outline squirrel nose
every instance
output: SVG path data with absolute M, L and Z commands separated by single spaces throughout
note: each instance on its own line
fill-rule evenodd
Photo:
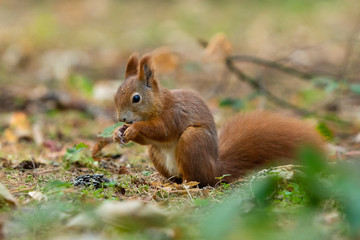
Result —
M 126 120 L 126 118 L 123 118 L 117 117 L 118 122 L 125 122 Z

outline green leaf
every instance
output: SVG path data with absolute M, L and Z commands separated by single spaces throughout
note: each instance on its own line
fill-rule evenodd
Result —
M 316 127 L 317 130 L 325 139 L 330 141 L 334 139 L 334 135 L 331 129 L 327 126 L 325 122 L 320 122 Z
M 142 171 L 142 174 L 146 176 L 150 176 L 151 174 L 151 172 L 149 171 Z
M 72 186 L 72 184 L 68 182 L 57 180 L 55 180 L 50 182 L 45 186 L 44 190 L 47 191 L 51 190 L 56 189 L 68 188 Z
M 79 152 L 83 149 L 88 147 L 90 147 L 82 142 L 76 145 L 72 148 L 67 148 L 67 153 L 74 154 Z
M 312 81 L 315 85 L 322 86 L 327 94 L 329 94 L 333 92 L 339 88 L 340 86 L 339 82 L 335 81 L 337 80 L 329 77 L 317 77 L 313 79 L 312 80 Z
M 333 78 L 327 77 L 316 77 L 312 79 L 312 82 L 316 85 L 323 85 L 325 86 L 330 84 L 334 82 L 335 82 L 337 81 Z
M 93 82 L 88 78 L 82 75 L 77 74 L 70 76 L 69 82 L 72 87 L 76 88 L 83 94 L 88 97 L 91 97 L 93 92 Z
M 85 151 L 85 153 L 83 150 L 89 147 L 89 146 L 81 142 L 81 143 L 78 144 L 71 148 L 67 148 L 67 152 L 65 154 L 63 158 L 64 162 L 69 166 L 69 164 L 77 162 L 80 162 L 84 164 L 88 164 L 93 163 L 93 159 L 90 157 L 90 153 L 89 151 Z
M 215 177 L 215 179 L 221 180 L 226 177 L 229 176 L 231 176 L 231 174 L 225 174 L 220 177 Z
M 302 105 L 306 106 L 310 106 L 318 102 L 323 100 L 325 95 L 324 91 L 317 89 L 307 89 L 299 92 L 299 94 Z
M 328 95 L 329 94 L 333 92 L 339 88 L 340 84 L 337 82 L 331 82 L 325 87 L 325 91 Z
M 220 101 L 219 106 L 222 107 L 230 106 L 231 107 L 235 109 L 235 110 L 239 110 L 243 108 L 244 104 L 244 102 L 240 99 L 229 98 L 225 98 L 221 100 Z
M 112 137 L 113 133 L 114 130 L 119 127 L 123 125 L 125 123 L 119 122 L 109 127 L 105 128 L 101 134 L 98 134 L 98 138 L 99 137 L 107 138 Z
M 350 86 L 349 84 L 349 89 L 353 92 L 360 95 L 360 84 L 351 84 Z

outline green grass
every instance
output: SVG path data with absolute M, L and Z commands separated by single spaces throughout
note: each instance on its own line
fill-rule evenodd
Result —
M 284 166 L 271 168 L 258 172 L 239 183 L 221 184 L 217 188 L 192 189 L 187 193 L 176 190 L 181 188 L 169 188 L 169 183 L 163 182 L 163 187 L 155 187 L 151 184 L 154 180 L 152 175 L 139 173 L 131 175 L 122 175 L 104 188 L 95 189 L 91 187 L 74 187 L 71 183 L 71 172 L 65 170 L 58 174 L 35 179 L 29 174 L 25 180 L 46 196 L 43 200 L 28 199 L 29 203 L 13 212 L 6 208 L 1 210 L 10 216 L 7 237 L 11 239 L 22 239 L 25 235 L 27 239 L 51 238 L 60 234 L 67 236 L 80 234 L 77 230 L 95 236 L 102 235 L 109 239 L 123 238 L 128 239 L 152 239 L 157 238 L 174 239 L 231 239 L 235 238 L 258 239 L 280 239 L 289 238 L 302 239 L 328 239 L 334 237 L 350 239 L 359 235 L 357 230 L 360 225 L 360 213 L 357 201 L 360 193 L 357 187 L 360 167 L 356 162 L 342 162 L 334 164 L 327 163 L 322 156 L 311 150 L 306 149 L 300 154 L 301 166 Z M 108 203 L 112 207 L 109 213 L 104 214 L 107 210 Z M 148 203 L 134 202 L 145 198 Z M 66 231 L 60 230 L 65 226 Z M 119 191 L 122 187 L 125 192 Z
M 21 205 L 14 209 L 0 197 L 0 225 L 7 239 L 39 239 L 95 237 L 102 239 L 346 239 L 360 238 L 359 171 L 358 159 L 329 164 L 318 154 L 309 150 L 302 152 L 298 166 L 276 167 L 257 172 L 238 182 L 201 189 L 172 183 L 161 177 L 149 162 L 143 146 L 128 143 L 123 149 L 111 143 L 103 149 L 98 162 L 91 158 L 91 148 L 96 142 L 96 137 L 111 137 L 114 127 L 109 122 L 72 110 L 64 111 L 55 108 L 44 113 L 36 113 L 29 116 L 30 123 L 40 123 L 44 139 L 58 145 L 59 151 L 37 144 L 33 141 L 8 144 L 1 139 L 0 154 L 12 166 L 1 168 L 1 181 L 19 201 Z M 311 49 L 326 45 L 332 59 L 342 61 L 341 49 L 348 41 L 358 3 L 354 0 L 336 1 L 287 0 L 239 1 L 158 1 L 151 6 L 145 1 L 70 2 L 66 1 L 8 2 L 1 7 L 3 36 L 1 54 L 13 47 L 21 49 L 20 62 L 13 68 L 3 59 L 0 64 L 1 86 L 26 84 L 68 91 L 77 98 L 90 101 L 98 79 L 121 78 L 129 52 L 145 53 L 162 46 L 167 46 L 176 51 L 180 51 L 184 60 L 178 68 L 180 70 L 163 82 L 170 88 L 177 88 L 177 79 L 189 84 L 194 82 L 205 85 L 208 93 L 212 86 L 200 82 L 210 74 L 214 83 L 217 72 L 206 73 L 209 64 L 200 60 L 204 50 L 196 45 L 197 38 L 207 41 L 215 34 L 224 31 L 233 45 L 233 54 L 250 54 L 271 60 L 287 58 L 296 50 L 310 47 L 308 58 L 313 58 Z M 311 107 L 337 92 L 359 94 L 359 85 L 344 80 L 340 83 L 331 78 L 316 79 L 296 90 L 293 85 L 290 92 L 285 85 L 292 79 L 264 71 L 264 86 L 275 84 L 281 85 L 281 91 L 300 106 Z M 52 50 L 84 53 L 90 59 L 72 67 L 66 79 L 57 79 L 54 74 L 40 83 L 39 76 L 50 69 L 42 68 L 53 62 L 42 63 L 42 55 Z M 235 111 L 254 108 L 261 101 L 258 94 L 242 92 L 244 86 L 230 85 L 235 91 L 214 101 L 213 107 L 228 107 Z M 338 132 L 347 124 L 336 114 L 327 114 L 317 125 L 318 132 L 334 142 L 340 141 Z M 113 181 L 98 189 L 91 187 L 76 187 L 71 183 L 77 175 L 101 173 Z M 40 169 L 14 169 L 21 161 L 30 159 L 45 163 Z M 14 97 L 14 104 L 21 107 L 27 100 L 27 89 Z M 7 128 L 9 114 L 0 113 L 0 133 Z M 244 67 L 244 72 L 261 78 L 263 69 L 255 71 Z M 45 197 L 39 201 L 28 195 L 32 190 L 42 193 Z

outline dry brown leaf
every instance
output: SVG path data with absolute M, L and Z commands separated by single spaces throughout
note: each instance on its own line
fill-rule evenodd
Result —
M 163 188 L 172 189 L 178 189 L 179 187 L 180 186 L 176 183 L 166 183 L 168 184 L 163 184 Z
M 169 73 L 175 70 L 177 67 L 179 63 L 179 59 L 177 55 L 172 52 L 167 48 L 166 47 L 162 47 L 157 49 L 153 51 L 152 56 L 152 62 L 157 73 Z
M 18 202 L 9 191 L 0 181 L 0 197 L 2 198 L 8 203 L 13 206 L 18 206 Z
M 158 181 L 154 182 L 152 182 L 151 181 L 150 186 L 157 188 L 160 188 L 162 185 L 162 183 Z
M 201 191 L 201 189 L 197 189 L 196 188 L 192 189 L 182 190 L 174 190 L 170 192 L 173 193 L 184 195 L 187 195 L 191 193 L 193 194 L 198 193 L 202 192 Z
M 216 61 L 223 61 L 231 51 L 232 49 L 232 45 L 230 42 L 223 33 L 216 33 L 210 40 L 205 50 L 205 60 Z
M 145 203 L 141 201 L 137 200 L 129 200 L 131 201 L 115 202 L 104 202 L 94 211 L 95 217 L 92 214 L 91 217 L 87 213 L 83 213 L 71 218 L 66 226 L 67 229 L 77 229 L 92 228 L 101 221 L 101 222 L 122 228 L 128 229 L 128 227 L 133 226 L 137 226 L 140 230 L 141 228 L 156 227 L 163 227 L 166 222 L 168 221 L 167 217 L 168 213 L 154 205 Z
M 166 220 L 167 214 L 166 212 L 152 204 L 147 204 L 141 201 L 137 200 L 132 201 L 116 202 L 104 202 L 96 211 L 97 214 L 104 222 L 116 225 L 126 225 L 130 222 L 136 222 L 142 225 L 146 225 L 153 226 L 161 225 Z
M 46 200 L 46 196 L 41 193 L 42 192 L 36 191 L 30 191 L 32 192 L 28 192 L 28 195 L 34 199 L 38 201 L 42 200 L 42 199 Z
M 169 192 L 173 192 L 171 191 L 175 188 L 171 187 L 164 187 L 161 189 L 169 193 Z
M 344 155 L 349 156 L 360 156 L 360 151 L 358 150 L 359 151 L 354 150 L 356 151 L 349 151 L 345 153 L 344 154 Z
M 43 126 L 42 124 L 38 122 L 33 125 L 32 131 L 34 140 L 37 145 L 42 145 L 44 141 L 43 131 L 42 133 Z
M 124 166 L 120 166 L 118 170 L 118 174 L 127 174 L 125 175 L 131 174 L 131 172 L 128 167 Z
M 22 131 L 26 132 L 31 130 L 30 123 L 28 117 L 25 113 L 21 112 L 14 112 L 10 120 L 10 126 L 17 129 L 18 131 Z
M 206 188 L 208 189 L 203 189 L 202 192 L 205 197 L 208 197 L 210 193 L 210 189 Z
M 18 141 L 21 138 L 31 138 L 32 128 L 31 130 L 31 125 L 27 115 L 25 113 L 21 112 L 14 112 L 11 117 L 10 119 L 9 128 L 7 128 L 4 132 L 4 137 L 6 141 L 10 143 L 14 143 Z
M 12 163 L 10 162 L 12 161 L 6 158 L 0 157 L 0 169 L 3 168 L 10 167 Z M 1 178 L 1 174 L 5 174 L 1 172 L 0 174 L 0 178 Z
M 188 188 L 192 188 L 198 185 L 200 182 L 192 181 L 188 182 L 187 182 L 182 185 L 184 185 L 188 187 Z
M 4 139 L 9 143 L 16 143 L 18 139 L 15 135 L 15 133 L 13 131 L 8 128 L 9 129 L 5 129 L 4 132 Z
M 100 138 L 99 137 L 97 143 L 93 146 L 92 151 L 92 157 L 98 161 L 100 159 L 96 158 L 96 157 L 106 145 L 107 145 L 111 142 L 108 139 Z
M 353 140 L 355 143 L 360 143 L 360 133 L 356 134 L 356 135 Z

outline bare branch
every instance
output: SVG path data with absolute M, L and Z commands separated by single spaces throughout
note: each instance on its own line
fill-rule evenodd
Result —
M 286 66 L 277 62 L 265 60 L 263 59 L 251 56 L 243 55 L 236 55 L 234 56 L 230 56 L 229 59 L 233 61 L 249 62 L 252 63 L 270 68 L 277 69 L 275 70 L 281 71 L 288 74 L 297 76 L 297 77 L 308 80 L 317 77 L 318 75 L 311 73 L 305 72 L 298 69 L 292 67 Z
M 241 80 L 247 83 L 251 86 L 257 91 L 260 92 L 266 96 L 270 100 L 276 104 L 283 107 L 292 109 L 300 114 L 305 115 L 315 114 L 315 113 L 299 107 L 292 104 L 278 97 L 265 88 L 263 88 L 257 80 L 247 75 L 234 65 L 232 57 L 230 57 L 226 59 L 226 65 L 229 70 L 233 73 Z

